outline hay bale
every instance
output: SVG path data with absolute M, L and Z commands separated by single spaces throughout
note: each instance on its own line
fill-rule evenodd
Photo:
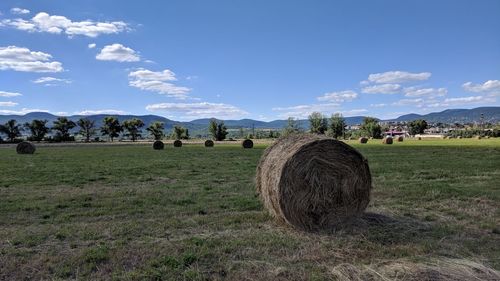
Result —
M 34 153 L 36 150 L 36 148 L 33 144 L 29 142 L 23 141 L 17 145 L 16 150 L 18 154 L 34 154 Z
M 368 138 L 364 137 L 360 137 L 359 139 L 359 143 L 364 144 L 366 144 L 368 142 Z
M 211 140 L 206 140 L 204 144 L 206 148 L 207 147 L 212 147 L 214 146 L 214 142 Z
M 393 144 L 393 138 L 389 136 L 387 138 L 386 136 L 383 140 L 383 144 Z
M 282 138 L 266 149 L 257 168 L 256 181 L 256 187 L 262 201 L 273 217 L 282 223 L 307 231 L 328 230 L 363 212 L 369 203 L 371 187 L 371 175 L 366 159 L 356 150 L 343 142 L 316 135 L 298 134 Z
M 182 141 L 180 140 L 175 140 L 173 144 L 175 148 L 176 147 L 182 147 Z
M 164 148 L 164 143 L 161 141 L 158 140 L 154 142 L 153 145 L 153 149 L 156 150 L 163 150 Z
M 245 139 L 242 143 L 242 147 L 246 149 L 254 148 L 253 147 L 253 141 L 249 139 Z
M 474 137 L 478 140 L 483 139 L 481 138 L 483 137 L 479 136 Z
M 462 136 L 457 136 L 457 139 L 462 139 Z
M 416 138 L 419 140 L 422 140 L 422 138 L 420 137 Z
M 403 136 L 398 136 L 397 141 L 399 142 L 403 142 L 404 139 Z

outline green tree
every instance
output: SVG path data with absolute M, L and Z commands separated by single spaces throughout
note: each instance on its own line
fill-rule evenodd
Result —
M 324 134 L 328 127 L 327 119 L 324 116 L 324 115 L 319 112 L 313 112 L 308 117 L 310 125 L 310 131 L 311 133 L 320 134 Z
M 72 121 L 65 117 L 59 117 L 52 123 L 54 124 L 52 128 L 53 130 L 57 131 L 57 135 L 60 139 L 62 141 L 69 141 L 70 139 L 70 130 L 76 127 L 76 123 Z
M 5 134 L 10 142 L 14 142 L 16 138 L 21 136 L 21 127 L 17 122 L 16 120 L 12 119 L 0 126 L 0 133 L 1 133 Z
M 46 120 L 39 120 L 35 119 L 30 122 L 26 122 L 24 125 L 25 128 L 30 131 L 31 136 L 30 137 L 31 140 L 40 142 L 50 130 L 46 125 L 48 121 Z
M 139 119 L 135 118 L 129 120 L 125 120 L 123 123 L 123 128 L 129 133 L 125 134 L 130 137 L 134 143 L 137 139 L 137 138 L 141 137 L 142 132 L 141 128 L 145 125 L 143 121 Z
M 429 128 L 428 127 L 428 125 L 426 121 L 422 119 L 418 119 L 418 120 L 411 121 L 409 124 L 409 131 L 410 135 L 423 134 L 425 129 Z
M 208 129 L 210 134 L 214 140 L 217 140 L 217 120 L 215 119 L 211 119 L 209 124 Z
M 172 137 L 176 139 L 176 140 L 183 139 L 185 135 L 186 129 L 184 127 L 176 125 L 176 126 L 173 127 L 172 132 Z
M 77 121 L 77 125 L 80 127 L 79 134 L 83 136 L 84 137 L 86 142 L 90 142 L 90 138 L 96 133 L 95 125 L 95 121 L 93 121 L 87 118 L 81 118 Z
M 345 131 L 346 125 L 345 119 L 343 118 L 341 114 L 337 113 L 333 115 L 332 115 L 330 119 L 329 128 L 329 133 L 332 137 L 336 139 L 343 136 Z
M 152 123 L 145 129 L 154 137 L 155 140 L 161 140 L 164 136 L 164 123 L 162 122 L 156 121 Z
M 365 117 L 363 120 L 363 124 L 361 125 L 361 129 L 368 137 L 379 138 L 381 137 L 382 133 L 382 129 L 377 119 L 375 118 L 369 117 Z
M 214 140 L 219 141 L 221 141 L 225 139 L 228 134 L 227 129 L 227 127 L 225 126 L 223 121 L 217 122 L 217 120 L 215 119 L 211 119 L 209 125 L 209 130 L 210 134 Z
M 101 133 L 104 135 L 108 135 L 112 142 L 113 142 L 114 138 L 119 136 L 123 129 L 119 121 L 116 117 L 108 116 L 103 119 L 103 125 L 101 128 Z
M 299 126 L 298 122 L 295 118 L 291 117 L 290 116 L 287 120 L 287 124 L 283 130 L 282 131 L 282 135 L 287 136 L 294 133 L 299 133 L 301 130 Z

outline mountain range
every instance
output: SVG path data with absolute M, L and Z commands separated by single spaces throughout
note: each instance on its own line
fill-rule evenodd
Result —
M 423 115 L 417 114 L 411 114 L 403 115 L 397 118 L 383 121 L 403 122 L 418 119 L 423 119 L 431 123 L 459 123 L 484 122 L 496 123 L 500 122 L 500 107 L 479 107 L 472 109 L 450 109 L 439 112 L 436 112 Z M 210 118 L 192 120 L 187 122 L 171 120 L 161 116 L 153 115 L 113 115 L 100 114 L 87 116 L 79 115 L 67 116 L 71 120 L 76 121 L 81 118 L 87 118 L 95 121 L 97 127 L 102 126 L 102 120 L 107 116 L 114 116 L 118 118 L 120 122 L 133 118 L 139 118 L 148 126 L 151 122 L 158 121 L 163 122 L 167 131 L 172 129 L 174 125 L 179 125 L 189 129 L 193 133 L 206 133 Z M 250 119 L 243 119 L 239 120 L 223 120 L 226 125 L 229 129 L 237 129 L 241 128 L 250 129 L 283 129 L 286 125 L 288 120 L 261 121 Z M 48 120 L 50 125 L 59 116 L 44 112 L 33 112 L 25 115 L 0 115 L 0 123 L 4 123 L 11 119 L 14 119 L 21 123 L 29 122 L 35 119 Z M 364 116 L 345 117 L 347 125 L 354 125 L 361 124 Z M 299 126 L 305 129 L 308 128 L 308 120 L 298 120 Z

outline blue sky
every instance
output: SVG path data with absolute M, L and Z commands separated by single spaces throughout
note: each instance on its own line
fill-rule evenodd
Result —
M 407 113 L 427 113 L 452 108 L 468 108 L 500 105 L 500 0 L 348 1 L 202 1 L 109 1 L 95 0 L 77 1 L 47 0 L 31 1 L 1 0 L 0 8 L 0 114 L 22 114 L 32 111 L 45 111 L 62 115 L 104 113 L 156 114 L 177 120 L 189 120 L 208 117 L 231 119 L 251 118 L 263 120 L 283 119 L 289 116 L 303 118 L 315 110 L 328 115 L 339 112 L 345 116 L 364 115 L 387 118 Z

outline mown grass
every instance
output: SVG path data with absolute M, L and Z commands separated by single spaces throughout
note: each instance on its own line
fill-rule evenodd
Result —
M 374 181 L 373 197 L 366 217 L 332 233 L 309 234 L 276 225 L 263 209 L 254 189 L 255 168 L 265 145 L 246 151 L 235 145 L 220 145 L 208 149 L 198 145 L 186 145 L 181 148 L 168 147 L 163 151 L 154 151 L 149 145 L 116 146 L 39 147 L 35 155 L 17 155 L 13 148 L 0 148 L 0 280 L 39 279 L 193 280 L 333 280 L 332 270 L 336 265 L 347 263 L 360 267 L 391 261 L 406 260 L 418 261 L 441 257 L 470 259 L 500 270 L 500 140 L 483 140 L 461 140 L 409 141 L 386 146 L 375 140 L 365 145 L 349 142 L 368 158 Z

